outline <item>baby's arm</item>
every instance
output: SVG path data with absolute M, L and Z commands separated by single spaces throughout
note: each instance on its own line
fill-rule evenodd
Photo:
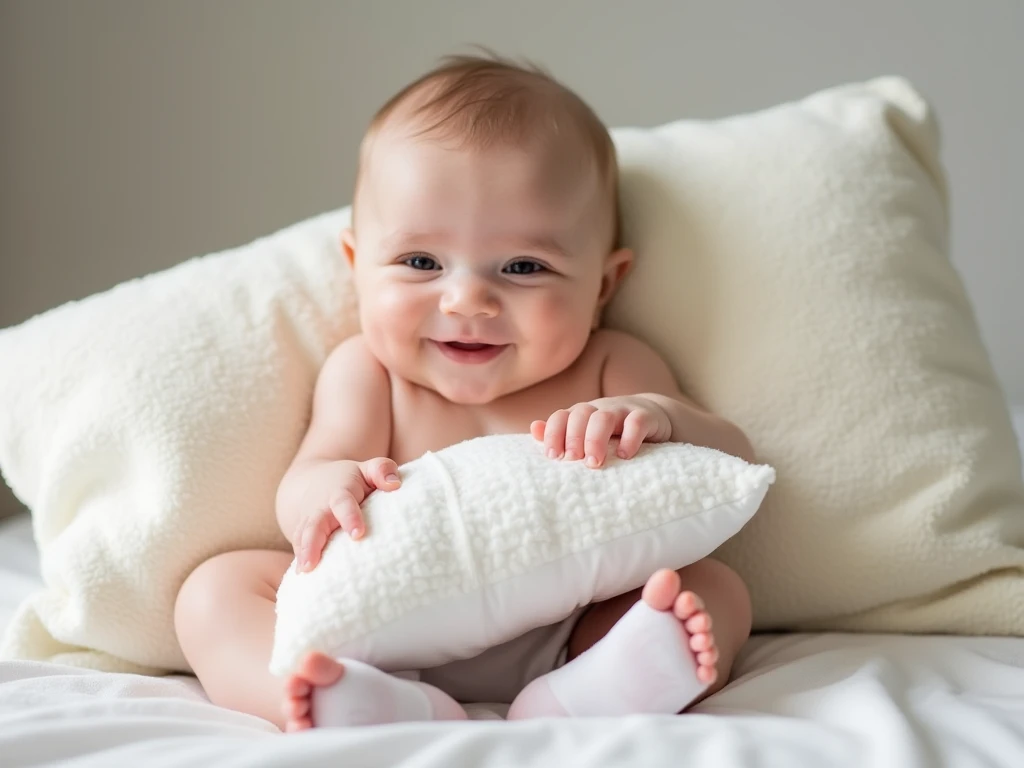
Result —
M 752 463 L 755 459 L 753 448 L 743 431 L 733 423 L 700 407 L 681 392 L 667 364 L 648 345 L 633 337 L 622 333 L 608 332 L 608 355 L 603 372 L 601 386 L 604 397 L 627 396 L 631 395 L 650 400 L 665 412 L 671 425 L 671 434 L 667 440 L 714 448 Z
M 533 422 L 531 431 L 535 438 L 543 441 L 549 456 L 574 460 L 585 459 L 589 467 L 599 467 L 605 463 L 611 437 L 620 436 L 618 455 L 630 459 L 644 442 L 683 442 L 714 448 L 752 462 L 755 454 L 748 439 L 736 425 L 701 408 L 681 392 L 665 362 L 647 345 L 635 338 L 619 332 L 602 331 L 594 343 L 602 344 L 601 398 L 557 412 L 546 421 Z
M 301 570 L 308 570 L 315 566 L 330 535 L 340 527 L 357 539 L 365 532 L 359 506 L 372 489 L 392 490 L 398 487 L 397 465 L 388 457 L 391 427 L 390 384 L 386 371 L 367 348 L 361 337 L 353 337 L 340 344 L 328 357 L 319 375 L 314 396 L 311 421 L 297 454 L 278 488 L 276 508 L 278 521 L 282 531 L 292 544 Z

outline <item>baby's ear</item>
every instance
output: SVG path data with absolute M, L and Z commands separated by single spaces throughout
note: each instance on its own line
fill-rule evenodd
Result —
M 630 248 L 621 248 L 610 253 L 606 258 L 602 278 L 601 288 L 598 299 L 598 308 L 603 309 L 614 295 L 615 291 L 630 269 L 635 256 Z
M 355 254 L 355 246 L 354 233 L 351 228 L 344 228 L 341 234 L 340 240 L 342 251 L 351 267 L 354 266 Z

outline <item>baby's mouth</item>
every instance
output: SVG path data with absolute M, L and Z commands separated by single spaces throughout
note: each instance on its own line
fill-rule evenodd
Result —
M 465 363 L 483 363 L 492 360 L 502 353 L 508 345 L 500 345 L 477 342 L 443 341 L 434 341 L 438 348 L 446 357 L 456 362 Z
M 444 343 L 456 349 L 471 351 L 478 351 L 495 345 L 483 343 L 474 343 L 451 341 Z

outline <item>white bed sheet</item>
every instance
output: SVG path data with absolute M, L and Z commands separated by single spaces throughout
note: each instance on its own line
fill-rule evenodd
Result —
M 0 765 L 144 766 L 398 766 L 402 768 L 523 768 L 527 766 L 687 766 L 725 768 L 736 766 L 932 768 L 936 766 L 1024 767 L 1024 639 L 810 634 L 754 637 L 738 661 L 734 682 L 686 716 L 512 723 L 480 721 L 457 724 L 412 724 L 282 735 L 267 722 L 210 705 L 193 678 L 104 674 L 35 662 L 0 662 Z M 5 621 L 19 600 L 38 584 L 27 517 L 0 525 L 0 622 Z
M 0 766 L 51 765 L 109 768 L 116 766 L 337 766 L 423 768 L 609 767 L 788 768 L 955 768 L 1024 766 L 1024 638 L 923 637 L 831 634 L 753 637 L 738 660 L 731 685 L 686 716 L 506 723 L 488 720 L 451 724 L 418 723 L 283 735 L 267 722 L 210 705 L 194 678 L 151 678 L 90 672 L 56 665 L 27 662 L 0 662 Z M 20 600 L 40 583 L 28 517 L 24 516 L 0 524 L 0 630 Z M 1015 416 L 1024 427 L 1024 409 Z

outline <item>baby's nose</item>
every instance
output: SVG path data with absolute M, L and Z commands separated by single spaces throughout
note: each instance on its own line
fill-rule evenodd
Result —
M 497 298 L 486 281 L 474 276 L 462 276 L 451 280 L 442 295 L 440 302 L 441 313 L 448 315 L 477 316 L 495 317 L 498 313 L 499 309 Z

